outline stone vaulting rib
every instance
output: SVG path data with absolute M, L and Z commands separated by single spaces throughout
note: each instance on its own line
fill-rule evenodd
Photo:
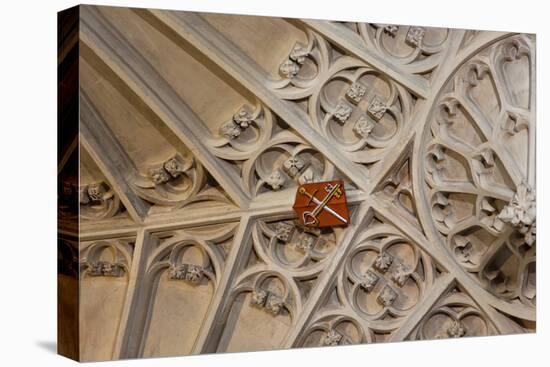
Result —
M 80 142 L 99 170 L 122 201 L 134 221 L 109 218 L 83 224 L 80 236 L 82 242 L 129 240 L 133 253 L 123 277 L 102 279 L 100 272 L 84 280 L 83 287 L 100 288 L 103 280 L 125 282 L 120 310 L 92 331 L 115 341 L 103 347 L 102 353 L 116 359 L 251 350 L 531 332 L 535 330 L 535 260 L 534 119 L 534 98 L 525 106 L 513 105 L 535 89 L 516 87 L 534 66 L 534 40 L 528 35 L 437 29 L 445 34 L 443 46 L 434 51 L 406 41 L 409 27 L 428 34 L 428 28 L 365 23 L 259 18 L 154 10 L 81 6 L 81 59 L 114 90 L 115 101 L 140 105 L 118 107 L 116 103 L 102 105 L 102 89 L 82 85 Z M 352 219 L 349 227 L 307 232 L 293 222 L 294 186 L 258 193 L 245 188 L 245 155 L 222 155 L 209 138 L 245 145 L 253 141 L 260 149 L 277 140 L 283 132 L 346 175 L 358 188 L 347 191 Z M 199 201 L 184 207 L 156 208 L 136 193 L 132 180 L 138 169 L 164 154 L 158 151 L 164 142 L 181 154 L 185 145 L 239 207 Z M 333 124 L 338 124 L 330 108 L 314 109 L 316 98 L 334 80 L 332 93 L 369 119 L 368 107 L 379 86 L 398 89 L 396 102 L 388 103 L 386 117 L 404 112 L 402 129 L 380 154 L 366 148 L 365 155 L 379 154 L 375 163 L 353 159 L 344 144 L 356 144 L 355 116 L 335 126 L 339 135 L 329 135 L 313 116 L 317 112 Z M 115 112 L 138 112 L 140 120 L 131 120 L 123 127 L 160 134 L 155 143 L 138 139 L 141 151 L 133 151 L 125 130 L 111 120 L 103 108 L 114 106 Z M 488 85 L 509 89 L 510 104 L 487 112 L 487 103 L 469 104 L 469 99 L 487 95 Z M 330 46 L 330 60 L 351 62 L 320 73 L 321 77 L 308 79 L 321 44 Z M 395 49 L 418 56 L 412 63 L 385 57 L 373 34 L 394 41 Z M 262 120 L 249 119 L 245 130 L 233 108 L 244 101 L 263 113 Z M 462 103 L 443 125 L 436 115 L 442 99 L 451 95 Z M 462 73 L 464 67 L 482 60 L 504 77 L 491 85 L 489 73 Z M 285 41 L 274 48 L 271 67 L 255 51 L 278 37 Z M 291 75 L 275 82 L 306 85 L 309 90 L 282 91 L 273 85 L 285 65 Z M 265 159 L 266 172 L 283 167 L 288 159 L 276 153 Z M 361 139 L 385 147 L 372 126 Z M 483 150 L 485 139 L 496 145 L 494 162 Z M 455 139 L 457 153 L 440 148 L 450 137 Z M 453 90 L 457 82 L 470 82 L 468 94 Z M 220 127 L 228 124 L 239 131 L 231 140 Z M 272 132 L 255 141 L 250 136 L 261 128 Z M 186 252 L 173 250 L 200 241 L 201 245 Z M 500 122 L 506 112 L 516 113 L 514 121 Z M 489 178 L 498 173 L 501 186 L 494 188 Z M 193 76 L 169 79 L 188 69 Z M 249 185 L 267 190 L 267 180 Z M 443 314 L 447 323 L 429 324 Z M 392 129 L 377 118 L 373 126 Z M 470 169 L 464 180 L 454 177 Z M 475 237 L 481 228 L 490 233 Z M 190 268 L 197 279 L 187 279 Z M 503 55 L 503 65 L 493 61 Z M 251 28 L 259 31 L 248 39 Z M 341 146 L 330 137 L 342 138 Z M 93 311 L 82 317 L 98 317 Z M 469 315 L 478 323 L 468 324 Z M 222 97 L 225 103 L 211 103 Z
M 347 229 L 338 249 L 331 262 L 319 278 L 319 283 L 315 288 L 308 302 L 304 306 L 295 326 L 290 332 L 285 341 L 284 347 L 289 348 L 294 347 L 297 339 L 298 339 L 316 310 L 320 307 L 320 304 L 330 291 L 330 287 L 346 255 L 356 239 L 358 229 L 365 225 L 372 216 L 370 204 L 370 200 L 367 199 L 357 208 L 356 213 L 352 218 L 354 222 Z
M 241 217 L 241 221 L 239 226 L 235 235 L 234 243 L 239 245 L 233 247 L 226 261 L 226 266 L 220 280 L 220 286 L 213 299 L 208 313 L 193 347 L 193 354 L 207 353 L 215 350 L 216 333 L 220 331 L 215 327 L 222 322 L 222 311 L 224 306 L 224 302 L 227 297 L 231 283 L 241 265 L 244 254 L 250 246 L 248 238 L 250 231 L 250 224 L 251 216 L 246 215 Z
M 205 126 L 193 112 L 176 94 L 170 86 L 159 74 L 114 28 L 101 14 L 96 8 L 86 7 L 82 14 L 81 38 L 82 42 L 101 58 L 161 119 L 174 133 L 194 154 L 224 189 L 235 203 L 241 207 L 248 207 L 249 197 L 241 188 L 242 187 L 236 173 L 224 162 L 214 157 L 202 143 L 201 136 L 206 136 L 206 131 L 201 127 Z
M 442 278 L 438 279 L 437 285 L 423 302 L 409 317 L 406 321 L 392 336 L 390 340 L 393 341 L 402 341 L 406 339 L 414 328 L 417 326 L 422 318 L 436 302 L 441 296 L 445 292 L 453 285 L 454 277 L 450 274 L 445 274 Z
M 81 142 L 95 161 L 120 197 L 131 217 L 139 223 L 142 223 L 147 214 L 148 208 L 146 204 L 137 196 L 128 182 L 127 177 L 131 177 L 135 173 L 135 169 L 131 161 L 127 156 L 99 114 L 82 90 L 81 92 L 80 107 L 80 114 L 81 122 L 80 126 Z
M 466 288 L 468 292 L 472 294 L 492 319 L 493 322 L 498 323 L 498 313 L 491 304 L 493 302 L 506 312 L 514 313 L 513 309 L 505 303 L 501 303 L 497 298 L 491 296 L 489 302 L 482 300 L 488 296 L 483 296 L 483 290 L 479 288 L 472 279 L 465 274 L 455 262 L 449 260 L 448 256 L 444 253 L 444 249 L 431 242 L 415 227 L 403 220 L 396 218 L 385 206 L 375 202 L 373 205 L 376 210 L 393 223 L 410 238 L 420 245 L 444 267 Z M 535 314 L 533 310 L 525 309 L 517 316 L 529 320 L 535 320 Z M 502 330 L 508 330 L 505 326 Z
M 151 237 L 149 233 L 143 229 L 140 229 L 137 234 L 136 242 L 130 275 L 129 286 L 126 295 L 126 300 L 121 317 L 121 323 L 117 333 L 117 335 L 113 352 L 113 358 L 120 359 L 126 357 L 128 346 L 128 333 L 132 328 L 131 322 L 133 321 L 132 317 L 135 312 L 136 299 L 139 295 L 139 288 L 136 284 L 142 280 L 142 269 L 146 260 L 147 252 L 151 245 Z
M 304 24 L 321 34 L 335 43 L 396 80 L 421 98 L 426 98 L 429 93 L 429 87 L 427 81 L 420 76 L 416 75 L 408 75 L 399 69 L 399 67 L 387 62 L 379 55 L 363 45 L 358 39 L 358 35 L 346 34 L 352 32 L 343 27 L 327 21 L 307 20 L 301 20 Z
M 276 114 L 296 130 L 304 139 L 321 152 L 344 174 L 361 188 L 367 185 L 369 181 L 361 172 L 357 165 L 351 162 L 342 154 L 338 150 L 325 148 L 331 146 L 331 142 L 319 134 L 307 123 L 308 119 L 306 113 L 290 102 L 284 101 L 275 96 L 265 85 L 266 76 L 253 61 L 243 54 L 203 19 L 199 15 L 192 13 L 178 13 L 155 10 L 149 10 L 150 13 L 164 23 L 180 36 L 190 43 L 228 73 L 240 83 L 252 92 Z

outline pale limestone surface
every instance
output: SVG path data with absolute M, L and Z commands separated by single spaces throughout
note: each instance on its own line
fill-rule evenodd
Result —
M 531 332 L 535 331 L 535 36 L 522 34 L 356 23 L 82 6 L 80 29 L 81 126 L 80 141 L 80 333 L 81 359 L 95 360 L 270 349 Z M 351 226 L 310 233 L 294 227 L 292 205 L 298 183 L 344 178 L 352 215 Z

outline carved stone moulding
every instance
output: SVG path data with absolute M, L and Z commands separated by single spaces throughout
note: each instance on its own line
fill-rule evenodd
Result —
M 422 186 L 423 205 L 426 209 L 424 219 L 432 240 L 442 244 L 452 261 L 473 278 L 488 294 L 489 304 L 511 315 L 529 315 L 528 319 L 534 317 L 535 300 L 536 212 L 533 149 L 534 80 L 524 76 L 533 74 L 533 43 L 530 37 L 521 35 L 507 38 L 490 45 L 471 57 L 455 71 L 435 102 L 422 139 L 418 141 L 419 153 L 422 158 L 420 177 L 426 177 L 417 183 Z
M 371 167 L 376 165 L 404 134 L 406 126 L 414 109 L 416 97 L 394 80 L 357 57 L 340 53 L 332 42 L 328 41 L 318 33 L 307 30 L 308 39 L 307 54 L 303 59 L 312 65 L 305 74 L 298 70 L 292 78 L 271 81 L 270 86 L 280 97 L 298 104 L 303 108 L 303 101 L 307 99 L 307 119 L 313 128 L 344 152 L 349 160 L 357 164 L 357 170 L 367 177 Z
M 62 348 L 75 348 L 72 357 L 86 361 L 449 338 L 535 332 L 536 325 L 535 37 L 528 34 L 448 29 L 423 26 L 258 17 L 81 5 L 76 13 L 78 41 L 73 52 L 60 52 L 60 89 L 76 79 L 74 107 L 60 118 L 74 117 L 76 129 L 64 131 L 59 164 L 59 211 L 58 280 L 71 296 L 60 300 L 65 316 L 79 319 L 80 338 L 76 346 L 72 328 L 62 331 Z M 299 224 L 292 206 L 299 185 L 337 180 L 344 183 L 351 221 L 346 227 L 309 228 Z M 68 75 L 70 62 L 78 62 L 78 77 Z
M 123 307 L 128 300 L 127 295 L 129 286 L 136 239 L 132 237 L 117 238 L 86 241 L 79 241 L 79 263 L 80 267 L 79 292 L 80 301 L 79 306 L 80 327 L 87 332 L 80 337 L 81 348 L 80 352 L 82 360 L 91 360 L 95 358 L 109 358 L 113 344 L 117 336 L 117 330 L 123 323 Z
M 301 347 L 335 346 L 342 345 L 348 345 L 373 342 L 372 335 L 364 333 L 361 325 L 352 318 L 342 315 L 335 314 L 328 315 L 319 320 L 308 330 L 300 344 Z
M 491 319 L 476 303 L 470 296 L 458 287 L 451 287 L 426 314 L 416 329 L 410 335 L 409 339 L 425 340 L 447 338 L 458 338 L 474 336 L 480 336 L 495 335 L 497 332 L 495 325 Z
M 219 189 L 218 185 L 208 174 L 200 163 L 191 155 L 184 155 L 176 153 L 163 161 L 149 165 L 145 172 L 136 177 L 133 183 L 138 196 L 153 205 L 152 213 L 191 207 L 197 203 L 203 203 L 211 205 L 221 205 L 232 204 L 230 199 Z
M 81 245 L 80 254 L 80 266 L 83 271 L 82 274 L 92 277 L 113 277 L 117 278 L 125 276 L 128 276 L 131 264 L 131 259 L 133 251 L 133 240 L 116 240 L 101 240 Z
M 295 130 L 291 128 L 268 108 L 264 105 L 259 103 L 254 108 L 247 105 L 241 106 L 230 121 L 224 122 L 220 125 L 220 137 L 207 140 L 216 156 L 232 163 L 240 174 L 241 180 L 247 194 L 258 201 L 257 196 L 267 193 L 286 191 L 304 183 L 327 180 L 340 175 L 338 171 L 331 162 L 324 157 L 317 149 L 304 141 Z M 240 126 L 235 120 L 243 121 Z
M 422 247 L 407 238 L 396 228 L 375 214 L 370 221 L 358 235 L 342 266 L 336 285 L 337 294 L 341 299 L 342 305 L 351 310 L 360 318 L 364 320 L 382 324 L 386 320 L 388 331 L 405 320 L 427 296 L 433 288 L 437 285 L 442 269 L 436 265 L 430 255 L 425 252 Z

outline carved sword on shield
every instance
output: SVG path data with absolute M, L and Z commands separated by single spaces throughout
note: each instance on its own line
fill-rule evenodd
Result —
M 305 225 L 318 225 L 319 221 L 317 216 L 323 209 L 341 221 L 346 224 L 349 222 L 329 206 L 327 204 L 334 195 L 338 196 L 341 192 L 340 186 L 341 185 L 337 184 L 333 186 L 329 185 L 324 189 L 328 191 L 328 194 L 321 200 L 315 197 L 315 193 L 309 193 L 304 187 L 300 187 L 299 193 L 305 195 L 309 197 L 311 202 L 315 203 L 317 206 L 311 211 L 307 211 L 303 213 L 303 219 Z

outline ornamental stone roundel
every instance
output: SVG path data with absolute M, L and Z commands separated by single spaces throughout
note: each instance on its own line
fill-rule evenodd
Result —
M 500 40 L 468 56 L 449 77 L 436 97 L 418 144 L 417 180 L 421 202 L 422 221 L 429 237 L 443 248 L 448 257 L 466 273 L 489 295 L 488 302 L 497 309 L 510 315 L 533 319 L 536 298 L 535 277 L 536 232 L 534 130 L 533 120 L 535 99 L 533 42 L 530 37 L 519 35 Z

